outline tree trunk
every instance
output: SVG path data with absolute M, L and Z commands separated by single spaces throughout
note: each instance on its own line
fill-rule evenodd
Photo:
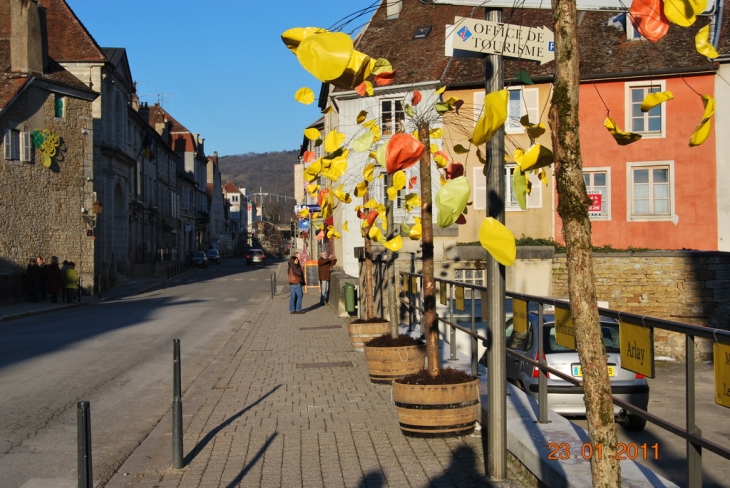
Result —
M 365 269 L 365 279 L 366 319 L 370 320 L 374 318 L 374 296 L 373 273 L 371 242 L 367 233 L 370 227 L 367 227 L 364 239 Z M 369 193 L 367 190 L 363 196 L 363 206 L 369 199 Z M 366 210 L 368 214 L 372 210 Z
M 562 220 L 567 252 L 568 288 L 577 347 L 582 366 L 589 438 L 592 445 L 602 445 L 602 458 L 591 457 L 591 468 L 594 487 L 620 487 L 620 467 L 616 457 L 617 434 L 614 419 L 610 383 L 607 370 L 607 358 L 600 328 L 592 260 L 591 226 L 588 214 L 589 201 L 583 179 L 579 135 L 579 58 L 577 40 L 577 24 L 576 0 L 553 0 L 553 15 L 556 46 L 556 71 L 553 95 L 549 116 L 555 160 L 558 200 L 558 213 Z
M 429 150 L 430 144 L 429 123 L 420 123 L 418 127 L 419 140 L 425 145 L 426 149 L 420 161 L 421 205 L 422 240 L 422 266 L 424 321 L 424 328 L 426 335 L 426 341 L 428 372 L 434 377 L 440 374 L 440 363 L 438 329 L 438 323 L 436 319 L 435 288 L 434 274 L 432 200 L 431 187 L 431 156 Z
M 399 334 L 398 326 L 399 328 L 398 305 L 397 300 L 396 287 L 395 252 L 388 249 L 387 277 L 388 307 L 388 311 L 390 319 L 391 333 L 391 337 L 395 340 Z M 393 239 L 394 235 L 394 202 L 388 198 L 387 201 L 387 223 L 388 231 L 387 240 Z M 392 178 L 386 174 L 385 177 L 387 182 L 386 187 L 392 184 Z

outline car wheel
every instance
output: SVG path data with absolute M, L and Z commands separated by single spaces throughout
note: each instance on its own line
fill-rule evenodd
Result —
M 629 431 L 638 432 L 644 430 L 647 422 L 646 420 L 638 416 L 632 415 L 626 415 L 621 421 L 622 426 Z

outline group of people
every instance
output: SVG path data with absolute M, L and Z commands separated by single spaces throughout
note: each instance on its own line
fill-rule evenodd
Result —
M 50 264 L 46 264 L 41 255 L 35 258 L 31 258 L 27 267 L 27 280 L 29 299 L 34 303 L 45 300 L 49 294 L 51 303 L 58 303 L 58 296 L 61 295 L 61 301 L 70 303 L 79 301 L 79 290 L 78 275 L 75 269 L 75 263 L 64 260 L 60 268 L 57 256 L 52 256 Z
M 302 311 L 303 288 L 306 284 L 305 276 L 303 268 L 300 262 L 301 253 L 297 253 L 296 255 L 290 258 L 288 265 L 288 280 L 290 287 L 290 302 L 289 306 L 290 314 L 302 314 L 306 312 Z M 318 260 L 318 275 L 320 286 L 320 305 L 324 305 L 328 303 L 329 299 L 329 292 L 330 272 L 332 267 L 336 264 L 337 260 L 335 256 L 323 251 Z

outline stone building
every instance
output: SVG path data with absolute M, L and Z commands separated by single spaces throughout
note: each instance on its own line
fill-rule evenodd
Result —
M 49 55 L 45 11 L 34 1 L 13 0 L 0 2 L 0 128 L 3 134 L 0 167 L 3 189 L 0 193 L 0 256 L 0 302 L 23 299 L 23 276 L 30 258 L 41 255 L 49 262 L 52 256 L 75 262 L 84 288 L 93 286 L 95 272 L 96 226 L 102 208 L 94 188 L 92 104 L 98 95 L 61 66 Z

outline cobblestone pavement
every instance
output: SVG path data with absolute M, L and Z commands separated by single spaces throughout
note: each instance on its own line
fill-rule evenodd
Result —
M 166 417 L 108 483 L 106 487 L 294 487 L 466 487 L 487 485 L 481 436 L 478 431 L 472 436 L 453 439 L 409 439 L 400 432 L 389 386 L 371 384 L 363 354 L 352 350 L 347 332 L 347 319 L 338 318 L 332 306 L 318 306 L 318 296 L 310 292 L 304 297 L 305 314 L 293 315 L 288 313 L 289 287 L 281 287 L 276 297 L 261 304 L 208 368 L 183 396 L 184 428 L 184 469 L 176 470 L 171 467 L 170 414 Z

